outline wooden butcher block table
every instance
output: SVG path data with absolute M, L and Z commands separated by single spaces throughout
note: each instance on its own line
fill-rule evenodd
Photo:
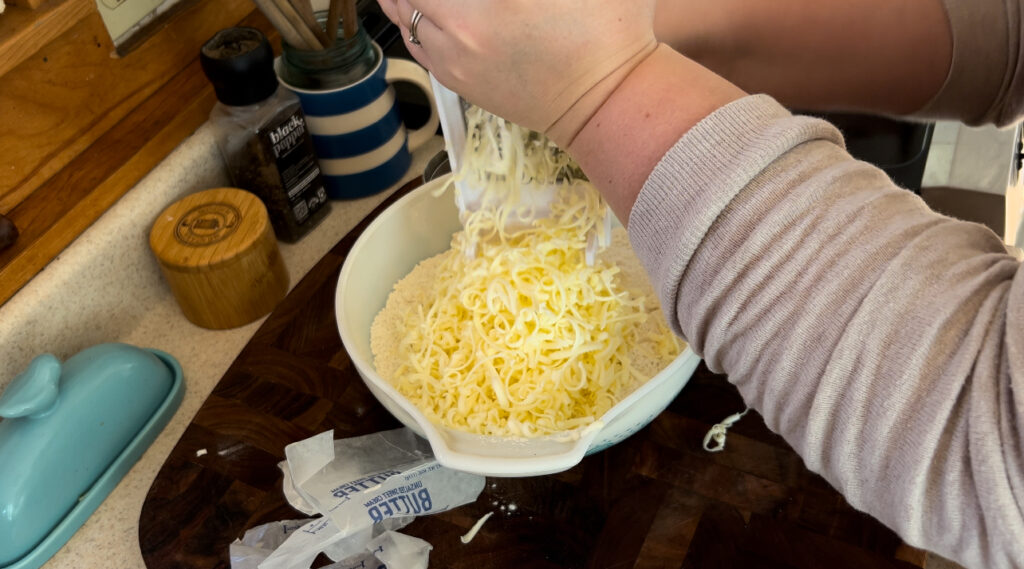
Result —
M 443 513 L 421 517 L 401 531 L 432 543 L 431 568 L 698 568 L 757 567 L 814 569 L 924 567 L 925 553 L 903 545 L 894 534 L 868 516 L 852 509 L 824 480 L 806 469 L 798 455 L 752 411 L 729 431 L 726 451 L 708 454 L 701 447 L 707 429 L 744 406 L 734 386 L 701 365 L 680 395 L 653 423 L 630 438 L 560 474 L 520 479 L 490 478 L 478 501 Z M 286 445 L 332 428 L 337 439 L 401 427 L 366 389 L 340 342 L 334 318 L 334 298 L 337 276 L 351 246 L 370 219 L 413 187 L 412 183 L 395 194 L 334 247 L 294 289 L 257 332 L 213 390 L 157 475 L 141 511 L 139 538 L 148 569 L 227 569 L 229 544 L 249 528 L 271 521 L 308 517 L 288 506 L 281 492 L 282 475 L 278 467 Z M 495 512 L 472 542 L 464 545 L 459 539 L 482 515 Z

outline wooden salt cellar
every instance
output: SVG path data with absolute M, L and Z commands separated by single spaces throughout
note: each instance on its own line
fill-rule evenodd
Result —
M 236 188 L 217 188 L 189 195 L 167 207 L 156 219 L 150 233 L 150 247 L 156 256 L 164 276 L 185 316 L 198 326 L 213 329 L 227 329 L 247 324 L 269 313 L 287 293 L 289 278 L 263 203 L 253 194 Z

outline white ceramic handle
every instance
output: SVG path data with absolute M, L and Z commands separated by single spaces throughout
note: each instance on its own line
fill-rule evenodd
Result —
M 432 426 L 425 426 L 420 421 L 420 426 L 423 430 L 439 463 L 446 467 L 456 470 L 488 476 L 500 477 L 538 476 L 562 472 L 579 464 L 601 429 L 599 424 L 585 432 L 564 451 L 535 457 L 511 456 L 484 456 L 477 454 L 465 454 L 451 448 L 443 436 Z
M 415 62 L 406 59 L 396 58 L 387 58 L 387 69 L 385 78 L 388 83 L 392 83 L 396 81 L 408 81 L 420 88 L 425 94 L 429 102 L 430 117 L 425 125 L 408 133 L 408 146 L 410 152 L 414 151 L 433 137 L 437 130 L 439 123 L 439 118 L 428 72 Z
M 441 428 L 431 422 L 413 403 L 403 396 L 391 385 L 375 374 L 362 376 L 375 396 L 393 416 L 427 440 L 435 457 L 442 466 L 461 471 L 488 476 L 509 477 L 544 475 L 568 470 L 580 462 L 604 426 L 603 422 L 596 422 L 584 429 L 576 440 L 559 444 L 560 448 L 534 456 L 526 456 L 522 454 L 494 455 L 461 452 L 453 447 Z M 338 282 L 346 283 L 349 265 L 345 265 Z M 342 331 L 342 343 L 349 347 L 346 336 Z M 339 286 L 339 296 L 343 289 Z

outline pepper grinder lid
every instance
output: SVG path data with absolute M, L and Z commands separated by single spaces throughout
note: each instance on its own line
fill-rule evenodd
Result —
M 257 103 L 270 97 L 277 90 L 278 82 L 273 67 L 273 52 L 269 42 L 263 33 L 258 29 L 249 27 L 233 27 L 219 31 L 202 46 L 200 52 L 200 61 L 204 73 L 213 85 L 218 100 L 224 104 L 232 106 L 243 106 Z

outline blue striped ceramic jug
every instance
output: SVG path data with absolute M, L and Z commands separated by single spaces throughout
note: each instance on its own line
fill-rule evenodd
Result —
M 381 49 L 360 26 L 354 36 L 345 39 L 341 33 L 332 45 L 322 50 L 298 50 L 284 43 L 281 55 L 274 64 L 280 83 L 299 97 L 329 196 L 333 199 L 350 199 L 375 194 L 399 182 L 408 171 L 411 163 L 411 152 L 435 135 L 438 127 L 438 117 L 427 72 L 413 61 L 384 57 Z M 407 132 L 397 109 L 395 92 L 390 83 L 404 80 L 422 89 L 430 102 L 430 118 L 422 127 Z

